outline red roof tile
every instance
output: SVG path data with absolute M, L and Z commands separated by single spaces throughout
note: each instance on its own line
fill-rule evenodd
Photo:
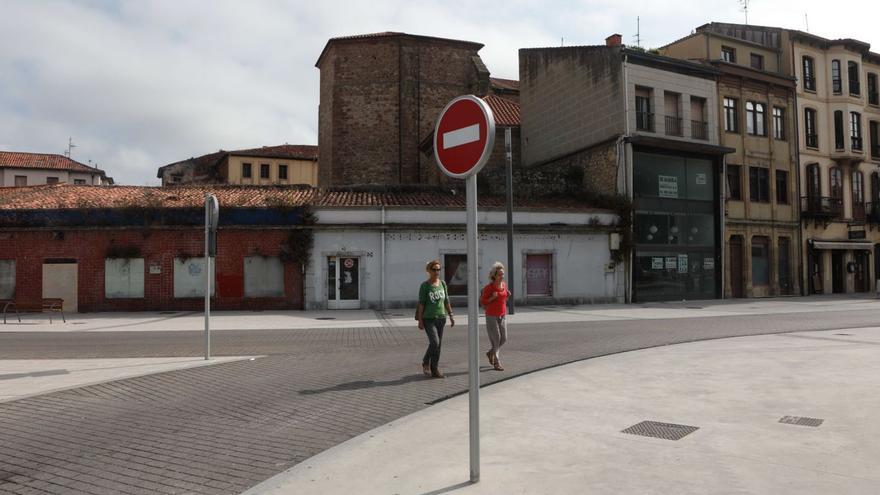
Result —
M 466 208 L 464 191 L 430 189 L 405 191 L 325 190 L 303 186 L 270 186 L 186 185 L 171 187 L 126 186 L 96 186 L 60 184 L 23 187 L 0 188 L 0 210 L 45 209 L 154 208 L 203 208 L 205 192 L 216 194 L 221 207 L 296 207 L 308 204 L 324 208 L 373 207 L 378 206 L 412 208 Z M 560 209 L 567 210 L 594 210 L 591 206 L 574 198 L 538 198 L 527 200 L 517 200 L 516 208 Z M 482 196 L 479 201 L 480 208 L 505 208 L 505 198 Z
M 518 103 L 505 98 L 490 94 L 482 98 L 489 106 L 492 110 L 495 118 L 496 125 L 505 126 L 520 126 L 520 107 Z
M 230 151 L 227 153 L 231 155 L 241 155 L 248 156 L 272 158 L 313 160 L 314 161 L 318 160 L 318 146 L 312 145 L 295 145 L 283 144 L 285 145 L 265 146 L 258 148 Z
M 104 174 L 104 171 L 75 161 L 67 157 L 56 154 L 48 154 L 24 152 L 0 151 L 0 167 L 19 168 L 42 169 L 67 170 L 72 172 L 95 173 Z

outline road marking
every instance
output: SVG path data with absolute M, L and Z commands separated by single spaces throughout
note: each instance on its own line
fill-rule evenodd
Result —
M 443 134 L 443 150 L 477 141 L 479 140 L 479 124 L 473 124 L 473 125 L 452 131 L 447 132 Z

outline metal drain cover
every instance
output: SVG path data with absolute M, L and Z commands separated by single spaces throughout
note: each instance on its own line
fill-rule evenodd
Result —
M 823 419 L 815 418 L 804 417 L 790 416 L 783 416 L 779 421 L 779 423 L 796 425 L 803 426 L 816 427 L 820 426 L 824 421 Z
M 624 433 L 676 441 L 699 429 L 699 427 L 650 421 L 644 421 L 621 431 Z

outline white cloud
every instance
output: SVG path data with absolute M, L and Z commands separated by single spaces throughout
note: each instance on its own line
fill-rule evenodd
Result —
M 81 161 L 94 160 L 120 183 L 154 183 L 157 166 L 214 151 L 284 143 L 317 143 L 318 72 L 314 64 L 329 37 L 384 31 L 395 31 L 476 41 L 486 45 L 480 53 L 495 77 L 517 78 L 519 48 L 568 44 L 602 44 L 607 34 L 622 33 L 625 43 L 634 44 L 637 15 L 641 20 L 642 46 L 660 46 L 689 33 L 694 28 L 709 21 L 740 22 L 744 19 L 735 0 L 714 0 L 706 3 L 602 0 L 571 2 L 532 2 L 521 0 L 497 3 L 457 0 L 417 2 L 338 2 L 157 0 L 153 1 L 67 0 L 41 2 L 5 1 L 0 28 L 0 140 L 2 149 L 58 153 L 65 149 L 69 135 L 78 144 L 73 157 Z M 750 3 L 749 22 L 804 29 L 804 12 L 809 13 L 810 31 L 825 37 L 850 37 L 880 45 L 874 19 L 878 7 L 867 0 L 850 2 L 845 10 L 819 1 L 778 0 Z

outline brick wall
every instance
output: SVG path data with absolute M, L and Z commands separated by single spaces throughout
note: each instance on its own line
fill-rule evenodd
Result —
M 485 94 L 488 89 L 488 73 L 477 55 L 479 44 L 402 35 L 394 37 L 366 38 L 331 42 L 321 61 L 321 87 L 319 118 L 319 185 L 388 184 L 435 183 L 441 180 L 434 164 L 419 152 L 419 143 L 433 131 L 436 116 L 448 101 L 457 96 L 470 93 Z
M 16 260 L 16 301 L 34 301 L 42 298 L 42 265 L 45 259 L 72 259 L 78 262 L 78 289 L 79 311 L 203 310 L 204 298 L 178 299 L 173 297 L 173 266 L 175 257 L 197 257 L 203 255 L 204 233 L 202 229 L 149 229 L 97 230 L 23 231 L 11 231 L 0 234 L 0 258 Z M 218 254 L 216 273 L 217 289 L 212 300 L 212 308 L 230 310 L 253 309 L 301 309 L 303 298 L 302 270 L 299 264 L 284 264 L 285 297 L 249 299 L 243 297 L 244 277 L 244 257 L 256 255 L 277 256 L 289 233 L 285 230 L 268 230 L 222 229 L 218 233 Z M 104 261 L 111 246 L 137 247 L 144 262 L 144 299 L 106 299 L 104 287 Z M 161 274 L 150 274 L 150 265 L 159 265 Z M 56 232 L 63 232 L 63 239 L 59 236 Z

